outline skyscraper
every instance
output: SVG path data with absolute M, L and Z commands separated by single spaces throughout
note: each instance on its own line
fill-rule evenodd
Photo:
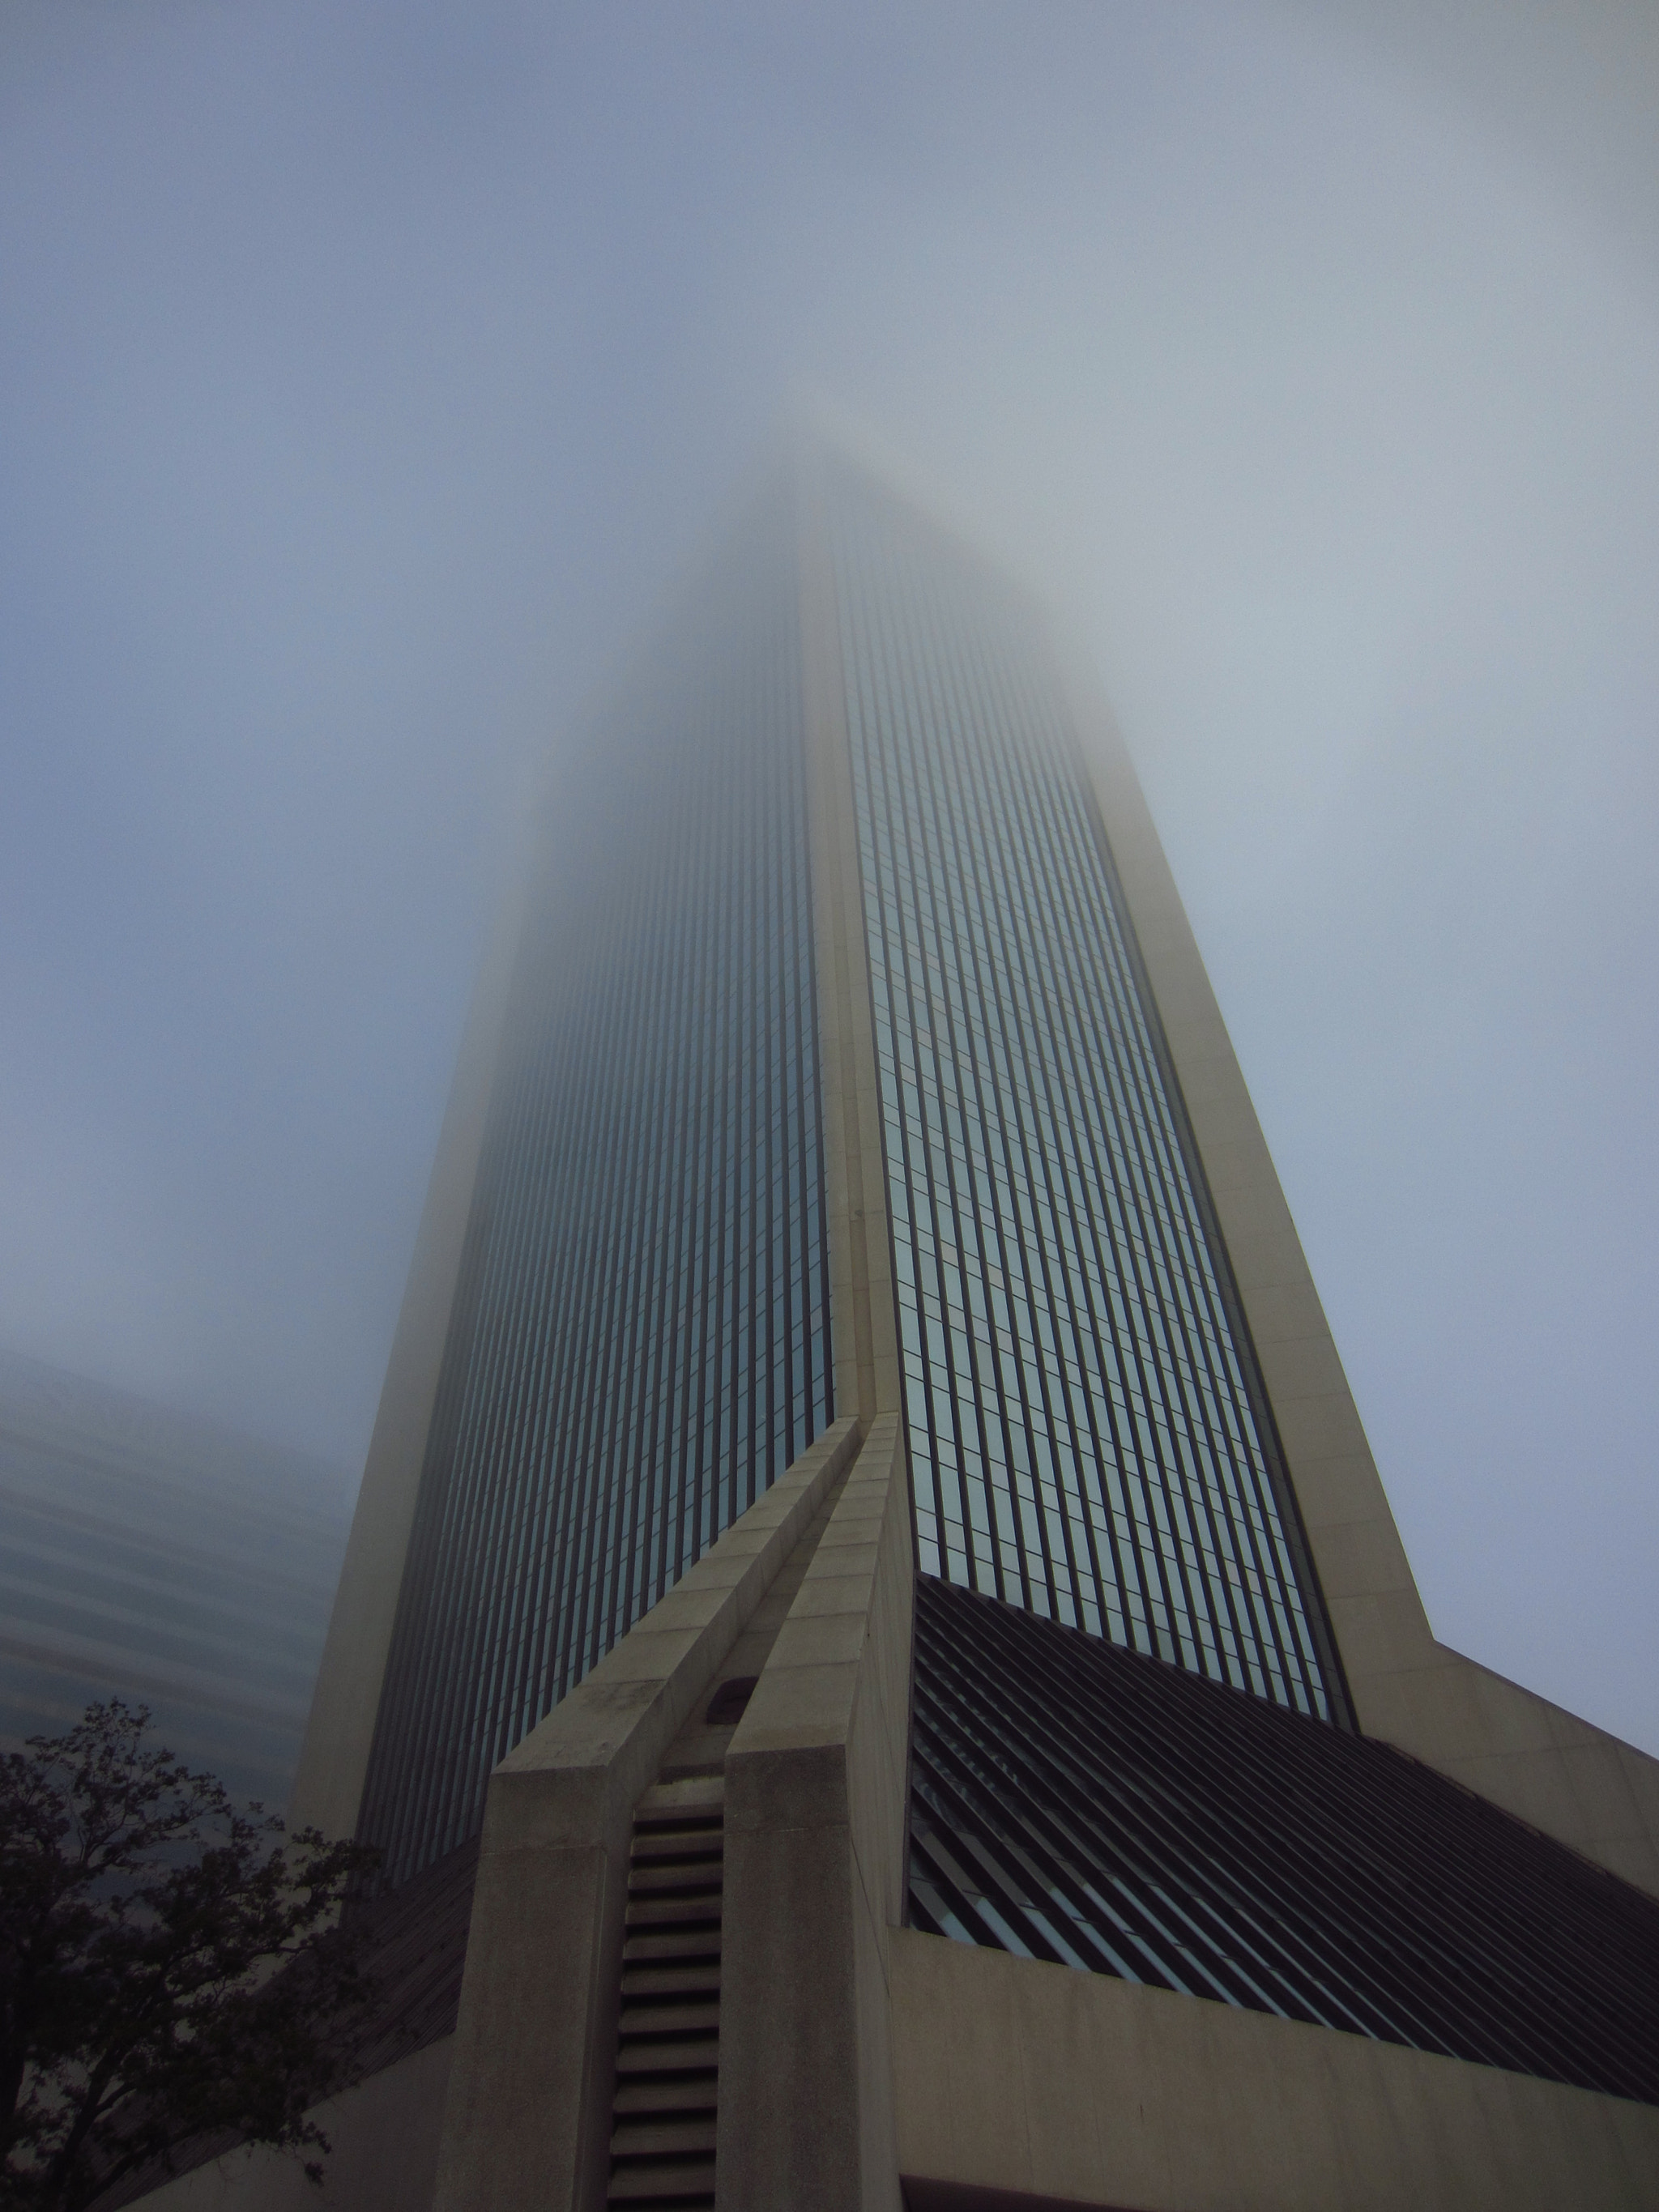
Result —
M 415 2198 L 445 2207 L 719 2203 L 721 2207 L 1525 2203 L 1639 2202 L 1659 2178 L 1659 1767 L 1433 1641 L 1176 890 L 1111 720 L 1014 584 L 860 465 L 817 447 L 795 459 L 629 670 L 542 823 L 527 894 L 482 989 L 440 1157 L 313 1717 L 297 1809 L 384 1846 L 401 1943 L 425 1896 L 455 1992 L 374 2090 L 352 2140 L 431 2114 Z
M 803 1449 L 830 1419 L 829 1309 L 798 640 L 775 501 L 688 602 L 588 734 L 589 753 L 550 805 L 513 973 L 367 1783 L 362 1818 L 399 1879 L 477 1830 L 488 1771 Z
M 0 1350 L 0 1752 L 17 1749 L 29 1736 L 64 1735 L 94 1702 L 117 1698 L 150 1707 L 158 1739 L 191 1765 L 216 1774 L 236 1797 L 285 1811 L 350 1518 L 350 1489 L 344 1474 L 305 1457 L 26 1358 Z

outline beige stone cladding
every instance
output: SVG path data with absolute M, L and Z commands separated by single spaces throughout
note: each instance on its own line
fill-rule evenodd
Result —
M 857 1448 L 858 1425 L 846 1419 L 830 1428 L 495 1770 L 490 1780 L 434 2204 L 442 2212 L 540 2212 L 603 2202 L 608 2154 L 629 1843 L 635 1803 Z
M 1133 769 L 1110 714 L 1086 672 L 1071 669 L 1073 696 L 1104 824 L 1260 1366 L 1360 1728 L 1397 1745 L 1635 1884 L 1659 1894 L 1659 1762 L 1440 1644 L 1433 1636 L 1251 1101 Z
M 889 2038 L 888 1951 L 905 1905 L 904 1854 L 913 1573 L 907 1469 L 898 1416 L 879 1416 L 841 1496 L 726 1755 L 726 1861 L 716 2199 L 721 2212 L 771 2204 L 796 2212 L 898 2212 Z
M 912 2212 L 963 2212 L 972 2204 L 1048 2203 L 1161 2212 L 1622 2212 L 1659 2203 L 1659 2109 L 1368 2039 L 899 1929 L 890 1942 L 899 2160 Z
M 803 679 L 824 1130 L 825 1216 L 830 1253 L 834 1404 L 868 1422 L 902 1406 L 896 1319 L 881 1125 L 881 1103 L 872 1035 L 871 989 L 847 715 L 833 575 L 823 522 L 817 470 L 810 453 L 803 460 L 797 483 Z
M 725 1880 L 716 2192 L 722 2212 L 769 2204 L 809 2212 L 899 2212 L 888 2039 L 887 1939 L 903 1917 L 913 1554 L 878 1080 L 842 668 L 817 454 L 804 453 L 796 475 L 805 724 L 806 734 L 836 1405 L 856 1409 L 866 1439 L 726 1753 Z
M 629 1844 L 635 1808 L 673 1746 L 694 1735 L 698 1707 L 720 1674 L 744 1661 L 748 1630 L 800 1550 L 824 1549 L 857 1586 L 860 1623 L 871 1607 L 872 1577 L 860 1575 L 871 1523 L 871 1472 L 854 1486 L 861 1431 L 850 1417 L 829 1428 L 495 1771 L 489 1787 L 456 2032 L 316 2110 L 337 2149 L 320 2200 L 295 2160 L 270 2152 L 230 2152 L 137 2200 L 162 2212 L 279 2212 L 310 2201 L 380 2212 L 546 2212 L 553 2206 L 592 2212 L 605 2198 Z M 875 1802 L 888 1827 L 884 1908 L 895 1915 L 902 1893 L 902 1782 L 908 1682 L 901 1663 L 869 1674 L 853 1701 L 864 1772 L 884 1755 L 898 1760 Z M 887 1511 L 887 1565 L 873 1615 L 890 1624 L 896 1591 L 908 1618 L 908 1503 L 890 1479 L 895 1437 L 886 1433 L 877 1455 L 902 1510 Z M 886 2164 L 893 2168 L 884 1981 L 878 2023 L 861 2022 L 854 2063 L 878 2051 L 873 2072 L 887 2105 Z M 794 1591 L 792 1607 L 830 1620 L 846 1574 Z M 799 1642 L 785 1646 L 785 1666 L 801 1665 Z M 874 1650 L 890 1656 L 899 1645 L 890 1632 Z M 380 2158 L 389 2179 L 367 2185 Z M 829 1510 L 854 1490 L 845 1516 Z M 858 1832 L 868 1858 L 867 1821 Z

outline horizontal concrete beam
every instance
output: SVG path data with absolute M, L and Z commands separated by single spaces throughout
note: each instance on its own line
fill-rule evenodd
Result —
M 772 1582 L 856 1453 L 860 1431 L 850 1418 L 831 1426 L 495 1771 L 490 1781 L 434 2205 L 442 2212 L 586 2212 L 603 2203 L 629 1844 L 634 1806 Z
M 900 2166 L 915 2204 L 956 2209 L 999 2202 L 968 2191 L 1006 2192 L 1006 2202 L 1135 2207 L 1137 2212 L 1635 2212 L 1659 2203 L 1659 2111 L 1632 2101 L 899 1929 L 890 1944 Z

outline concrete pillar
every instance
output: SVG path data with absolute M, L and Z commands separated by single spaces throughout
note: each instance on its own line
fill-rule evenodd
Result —
M 889 1413 L 873 1423 L 726 1754 L 720 2061 L 715 2186 L 721 2212 L 899 2212 L 888 1964 L 891 1937 L 903 1914 L 913 1571 L 908 1474 L 899 1417 Z
M 829 1429 L 498 1767 L 490 1781 L 438 2170 L 434 2212 L 599 2212 L 605 2192 L 629 1856 L 634 1808 L 668 1749 L 858 1447 L 858 1425 L 846 1419 Z
M 817 476 L 823 457 L 809 447 L 798 460 L 801 625 L 836 1407 L 856 1404 L 867 1437 L 727 1752 L 716 2202 L 728 2212 L 898 2212 L 900 2200 L 892 2100 L 887 1942 L 904 1909 L 914 1549 L 867 947 L 833 563 Z

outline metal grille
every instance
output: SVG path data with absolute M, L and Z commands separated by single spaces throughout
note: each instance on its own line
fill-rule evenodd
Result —
M 1130 933 L 1122 918 L 1050 647 L 1013 591 L 849 470 L 834 468 L 831 509 L 920 1562 L 928 1571 L 1308 1711 L 1343 1717 L 1340 1688 L 1289 1496 L 1279 1483 L 1252 1351 L 1236 1312 Z
M 912 1748 L 910 1922 L 927 1932 L 1648 2102 L 1659 2102 L 1659 1904 L 1400 1753 L 924 1577 L 918 1580 Z
M 521 947 L 368 1779 L 361 1832 L 386 1849 L 387 1877 L 398 1882 L 477 1829 L 488 1771 L 677 1579 L 832 1419 L 797 596 L 787 519 L 780 507 L 765 514 L 732 560 L 708 577 L 563 778 L 548 831 L 541 902 Z

